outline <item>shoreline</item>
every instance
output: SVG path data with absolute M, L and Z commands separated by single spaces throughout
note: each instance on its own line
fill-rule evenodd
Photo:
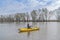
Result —
M 1 22 L 60 22 L 60 20 L 22 20 L 16 21 L 18 20 L 15 20 L 11 21 L 0 21 Z

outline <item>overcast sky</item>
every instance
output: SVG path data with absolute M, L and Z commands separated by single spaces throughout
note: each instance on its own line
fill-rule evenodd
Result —
M 48 8 L 48 10 L 53 10 L 58 8 L 59 6 L 60 8 L 60 0 L 0 0 L 0 14 L 9 14 L 22 12 L 27 12 L 28 10 L 28 12 L 34 9 L 38 9 L 44 7 Z

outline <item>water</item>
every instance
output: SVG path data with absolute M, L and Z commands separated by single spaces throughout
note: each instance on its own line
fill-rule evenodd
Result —
M 44 22 L 35 22 L 31 23 L 33 22 L 28 23 L 32 26 L 37 26 L 41 29 L 38 31 L 29 32 L 19 33 L 18 28 L 22 28 L 26 27 L 27 22 L 26 24 L 26 22 L 22 22 L 20 23 L 0 23 L 0 40 L 60 40 L 60 22 L 46 22 L 48 23 Z

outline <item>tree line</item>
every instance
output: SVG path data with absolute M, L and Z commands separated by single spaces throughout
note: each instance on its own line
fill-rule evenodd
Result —
M 29 14 L 29 12 L 23 13 L 17 13 L 13 15 L 12 14 L 7 16 L 0 15 L 0 22 L 19 22 L 24 21 L 22 22 L 26 21 L 24 22 L 29 21 L 34 21 L 32 22 L 38 21 L 42 21 L 51 20 L 49 19 L 53 16 L 51 15 L 54 15 L 52 11 L 48 11 L 48 9 L 46 8 L 42 8 L 40 9 L 31 11 Z M 58 18 L 60 18 L 59 16 Z

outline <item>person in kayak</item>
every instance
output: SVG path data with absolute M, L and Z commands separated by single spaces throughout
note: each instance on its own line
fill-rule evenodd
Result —
M 31 28 L 31 25 L 30 27 L 28 23 L 27 25 L 27 28 Z

